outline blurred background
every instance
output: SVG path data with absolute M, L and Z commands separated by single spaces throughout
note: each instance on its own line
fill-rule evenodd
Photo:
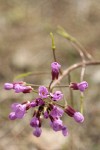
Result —
M 50 72 L 50 64 L 53 60 L 51 48 L 51 41 L 49 33 L 52 31 L 54 33 L 57 50 L 56 49 L 57 58 L 61 64 L 63 69 L 81 60 L 76 50 L 70 44 L 67 40 L 59 36 L 56 32 L 57 26 L 59 25 L 65 28 L 67 32 L 73 36 L 80 41 L 83 46 L 93 55 L 96 60 L 100 60 L 100 0 L 0 0 L 0 150 L 67 150 L 100 150 L 100 82 L 100 66 L 95 66 L 87 67 L 85 76 L 85 80 L 89 82 L 89 87 L 85 94 L 85 101 L 84 108 L 85 122 L 81 125 L 74 122 L 72 118 L 68 118 L 66 114 L 63 118 L 64 124 L 68 125 L 69 132 L 69 136 L 65 138 L 60 132 L 56 133 L 49 128 L 49 121 L 44 121 L 43 125 L 43 129 L 42 136 L 39 138 L 34 137 L 32 134 L 32 129 L 29 125 L 30 120 L 32 116 L 32 110 L 27 114 L 24 119 L 20 120 L 11 121 L 7 118 L 10 112 L 10 105 L 14 102 L 21 102 L 25 100 L 30 100 L 34 99 L 35 95 L 29 94 L 26 95 L 22 94 L 16 94 L 12 91 L 5 91 L 3 88 L 3 84 L 6 82 L 12 82 L 15 76 L 19 74 L 32 71 L 36 73 L 36 72 L 41 71 L 46 71 Z M 27 77 L 23 80 L 29 83 L 41 84 L 48 85 L 51 79 L 50 75 L 44 74 L 46 75 L 35 75 Z M 79 112 L 79 106 L 80 92 L 74 92 L 74 101 L 75 107 Z M 76 81 L 79 82 L 80 73 L 80 69 L 78 69 L 71 74 L 72 78 L 72 81 Z M 70 98 L 68 89 L 63 90 L 68 101 Z M 67 84 L 67 80 L 62 82 Z

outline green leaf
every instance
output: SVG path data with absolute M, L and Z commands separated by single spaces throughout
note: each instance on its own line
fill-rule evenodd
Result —
M 66 32 L 65 29 L 60 26 L 58 26 L 57 33 L 68 40 L 72 42 L 76 42 L 76 39 Z
M 32 72 L 28 72 L 26 73 L 20 74 L 14 77 L 14 80 L 26 77 L 34 73 Z

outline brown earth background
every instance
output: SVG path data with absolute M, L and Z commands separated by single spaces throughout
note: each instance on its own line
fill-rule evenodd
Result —
M 56 32 L 57 26 L 59 25 L 65 28 L 68 33 L 69 33 L 81 42 L 88 51 L 93 55 L 96 60 L 100 60 L 100 0 L 0 0 L 0 150 L 100 150 L 100 82 L 100 66 L 95 66 L 87 67 L 85 76 L 85 80 L 89 82 L 89 87 L 85 94 L 84 114 L 85 118 L 85 122 L 81 125 L 74 122 L 72 118 L 69 118 L 66 114 L 63 118 L 64 123 L 68 126 L 69 132 L 69 136 L 65 138 L 61 133 L 56 133 L 49 128 L 49 121 L 44 121 L 43 125 L 43 129 L 42 136 L 39 138 L 34 137 L 32 134 L 32 128 L 30 128 L 29 123 L 32 116 L 32 110 L 27 114 L 24 119 L 20 120 L 11 121 L 8 119 L 8 115 L 10 112 L 10 107 L 11 103 L 16 102 L 21 102 L 25 100 L 30 100 L 34 99 L 35 95 L 29 94 L 25 95 L 21 94 L 16 94 L 12 91 L 5 91 L 3 88 L 3 84 L 6 82 L 12 82 L 15 76 L 22 73 L 33 71 L 33 72 L 44 71 L 50 71 L 50 63 L 53 61 L 51 47 L 51 41 L 49 33 L 52 31 L 54 33 L 56 46 L 57 50 L 56 49 L 57 58 L 62 65 L 63 70 L 72 64 L 80 61 L 79 55 L 75 49 L 70 44 L 67 40 L 59 36 Z M 50 75 L 32 75 L 34 76 L 27 77 L 23 80 L 29 83 L 41 84 L 48 85 L 50 81 L 51 77 Z M 80 92 L 74 92 L 74 101 L 75 107 L 79 112 L 79 106 Z M 72 81 L 79 81 L 80 73 L 80 69 L 78 69 L 72 73 Z M 69 101 L 69 92 L 67 89 L 63 91 L 67 99 Z

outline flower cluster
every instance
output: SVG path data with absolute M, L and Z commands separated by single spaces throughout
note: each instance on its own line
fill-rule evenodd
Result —
M 37 96 L 34 100 L 28 101 L 21 103 L 13 103 L 11 106 L 11 113 L 9 114 L 9 118 L 10 120 L 21 119 L 24 117 L 29 109 L 33 109 L 34 111 L 32 118 L 30 121 L 30 125 L 33 129 L 33 135 L 37 137 L 40 137 L 42 130 L 41 125 L 42 127 L 42 122 L 43 118 L 48 119 L 49 119 L 49 122 L 50 126 L 55 132 L 60 131 L 61 131 L 64 136 L 66 136 L 68 135 L 68 131 L 67 127 L 63 124 L 63 122 L 61 118 L 65 112 L 68 116 L 73 117 L 76 122 L 81 123 L 84 121 L 84 116 L 79 112 L 78 112 L 68 105 L 66 107 L 61 105 L 57 103 L 58 101 L 63 100 L 63 93 L 60 91 L 53 91 L 48 88 L 44 86 L 39 86 L 37 93 Z M 15 82 L 13 83 L 5 83 L 4 85 L 4 89 L 8 90 L 12 90 L 12 88 L 15 92 L 16 93 L 21 93 L 19 92 L 25 93 L 29 93 L 33 91 L 34 92 L 33 88 L 24 82 Z M 58 78 L 60 71 L 61 65 L 56 62 L 54 62 L 51 64 L 52 76 L 52 80 L 58 79 Z M 75 90 L 80 90 L 82 93 L 88 86 L 88 85 L 86 81 L 84 81 L 80 83 L 72 83 L 68 86 L 71 88 Z

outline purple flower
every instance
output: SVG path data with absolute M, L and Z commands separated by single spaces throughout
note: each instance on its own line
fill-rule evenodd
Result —
M 13 115 L 15 113 L 16 118 L 21 119 L 23 118 L 26 112 L 26 104 L 22 104 L 24 105 L 17 103 L 13 103 L 11 106 L 12 111 Z M 10 114 L 10 116 L 11 116 L 11 115 Z
M 75 121 L 79 123 L 82 123 L 84 120 L 84 116 L 79 112 L 75 112 L 73 118 L 74 116 Z
M 81 81 L 83 82 L 78 83 L 78 88 L 81 92 L 85 92 L 83 91 L 88 88 L 88 83 L 85 81 Z
M 40 86 L 38 90 L 39 92 L 39 96 L 42 98 L 47 98 L 48 96 L 48 89 L 44 86 Z
M 56 62 L 54 62 L 51 64 L 52 74 L 52 80 L 58 79 L 59 73 L 61 66 L 61 65 Z
M 34 116 L 31 121 L 30 124 L 30 126 L 34 127 L 38 127 L 40 123 L 39 119 L 35 116 Z
M 52 98 L 52 100 L 57 101 L 61 100 L 63 97 L 63 95 L 61 91 L 57 91 L 54 93 L 50 93 L 50 95 Z
M 5 83 L 4 86 L 5 91 L 6 90 L 10 90 L 13 89 L 13 84 L 11 83 Z
M 52 127 L 54 131 L 61 131 L 63 126 L 62 122 L 63 121 L 59 119 L 55 119 L 55 120 L 50 122 L 50 126 Z
M 50 113 L 50 114 L 53 118 L 57 118 L 62 117 L 62 116 L 64 112 L 62 109 L 56 106 L 53 106 L 53 108 Z
M 11 112 L 9 115 L 9 119 L 11 120 L 15 120 L 17 118 L 15 114 L 15 112 Z
M 88 83 L 85 81 L 83 81 L 79 83 L 72 83 L 70 84 L 70 88 L 72 88 L 74 90 L 80 90 L 82 92 L 86 91 L 84 90 L 88 88 Z
M 34 131 L 33 130 L 33 135 L 37 137 L 41 137 L 40 136 L 42 132 L 42 131 L 40 127 L 36 127 Z
M 62 134 L 65 136 L 69 135 L 68 134 L 68 130 L 66 126 L 63 126 L 62 129 Z

